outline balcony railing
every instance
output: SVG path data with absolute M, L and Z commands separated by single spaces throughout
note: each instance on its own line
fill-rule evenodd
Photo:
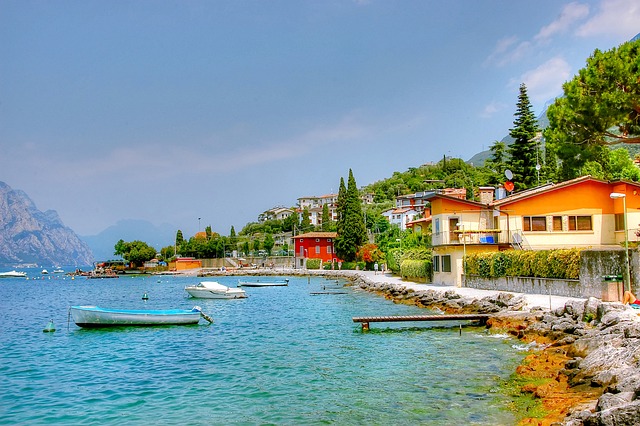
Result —
M 468 231 L 457 230 L 457 231 L 434 233 L 432 235 L 432 243 L 434 246 L 439 245 L 488 244 L 511 244 L 512 240 L 507 232 L 508 231 L 488 230 L 466 230 Z

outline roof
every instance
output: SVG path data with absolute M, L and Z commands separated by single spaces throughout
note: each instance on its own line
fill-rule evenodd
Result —
M 294 238 L 336 238 L 338 233 L 334 232 L 309 232 L 307 233 L 294 236 Z

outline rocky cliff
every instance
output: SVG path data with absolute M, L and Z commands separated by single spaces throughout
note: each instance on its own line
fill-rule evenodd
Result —
M 69 228 L 64 225 L 55 211 L 51 210 L 44 212 L 39 211 L 31 199 L 22 191 L 13 189 L 3 182 L 0 182 L 0 266 L 10 266 L 18 264 L 33 263 L 46 266 L 67 265 L 79 266 L 92 264 L 93 256 L 88 246 Z

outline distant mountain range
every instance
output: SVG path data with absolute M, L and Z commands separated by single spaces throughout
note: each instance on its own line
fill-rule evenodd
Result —
M 50 210 L 43 212 L 37 209 L 32 200 L 22 191 L 13 189 L 4 182 L 0 182 L 0 266 L 7 267 L 16 267 L 17 265 L 34 264 L 41 266 L 81 266 L 93 264 L 93 255 L 88 245 L 84 242 L 69 228 L 63 224 L 56 211 Z
M 108 260 L 117 258 L 114 254 L 114 245 L 121 239 L 128 241 L 140 240 L 155 248 L 159 252 L 161 248 L 171 245 L 175 239 L 178 227 L 168 224 L 164 224 L 157 226 L 147 221 L 141 220 L 121 220 L 98 234 L 93 236 L 81 236 L 80 238 L 91 248 L 96 260 Z

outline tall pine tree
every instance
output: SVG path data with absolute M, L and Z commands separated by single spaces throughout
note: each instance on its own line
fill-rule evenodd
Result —
M 338 234 L 335 241 L 335 248 L 337 256 L 342 260 L 351 262 L 355 260 L 357 251 L 366 241 L 366 231 L 362 209 L 362 204 L 356 182 L 351 169 L 350 169 L 346 191 L 344 191 L 344 182 L 341 178 L 340 190 L 338 196 L 338 211 L 339 215 L 337 228 Z M 340 196 L 343 192 L 343 197 Z
M 536 163 L 542 159 L 537 159 L 538 141 L 535 137 L 540 130 L 527 94 L 527 90 L 524 83 L 520 85 L 520 89 L 514 123 L 514 128 L 510 129 L 510 134 L 515 140 L 508 150 L 510 156 L 509 167 L 513 174 L 513 181 L 516 189 L 525 189 L 536 185 L 537 179 Z

